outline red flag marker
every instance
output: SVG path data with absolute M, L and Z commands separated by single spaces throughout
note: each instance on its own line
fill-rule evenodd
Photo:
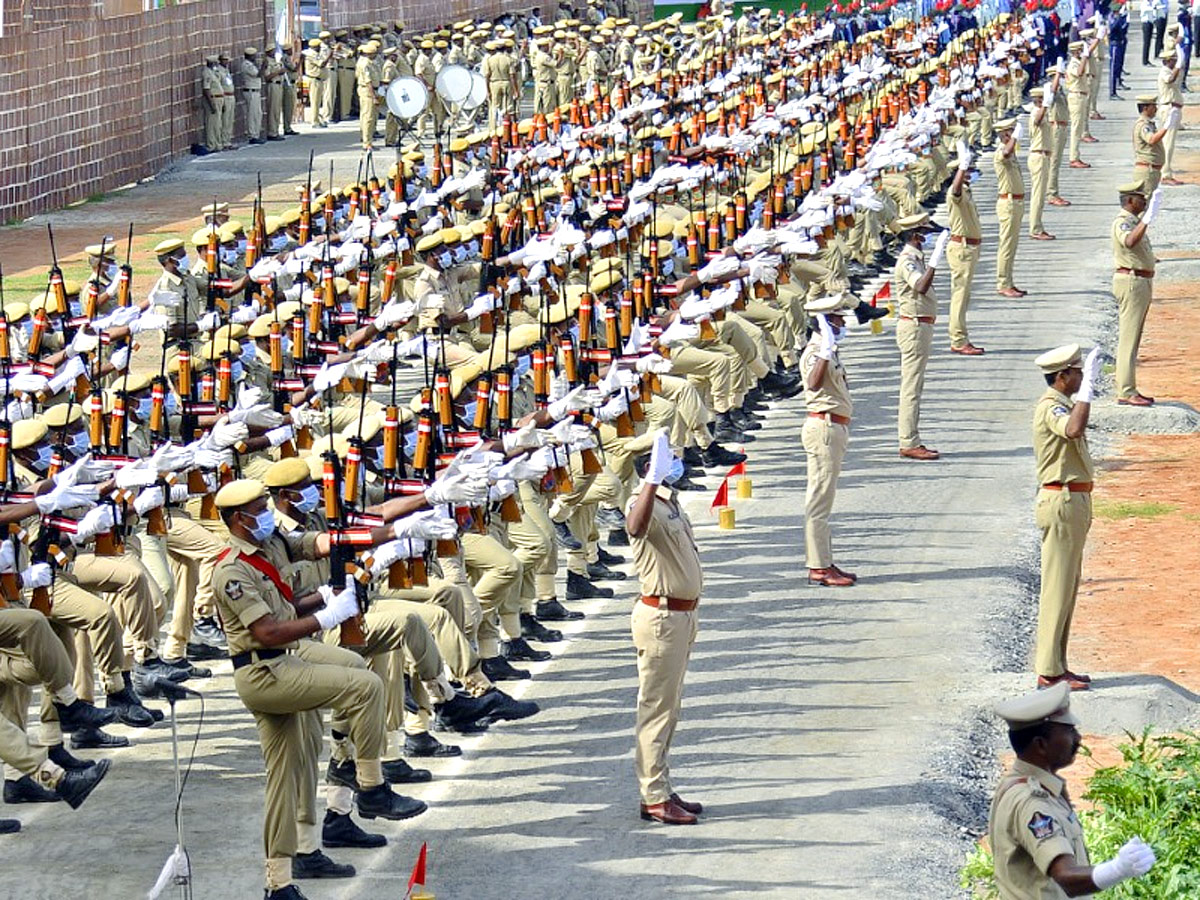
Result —
M 727 480 L 736 476 L 740 477 L 745 475 L 746 471 L 745 460 L 734 465 L 727 474 L 726 478 Z
M 890 280 L 885 282 L 881 288 L 876 292 L 872 299 L 871 304 L 872 307 L 876 307 L 881 300 L 886 301 L 890 299 L 891 295 L 891 283 Z
M 711 505 L 709 509 L 716 509 L 728 506 L 728 478 L 722 480 L 722 482 L 716 493 Z
M 409 879 L 406 897 L 411 894 L 414 886 L 418 884 L 424 887 L 425 881 L 427 850 L 427 843 L 423 842 L 416 861 Z

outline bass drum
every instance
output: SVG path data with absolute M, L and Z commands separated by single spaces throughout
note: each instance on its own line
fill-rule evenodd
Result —
M 410 76 L 402 76 L 394 80 L 389 84 L 385 94 L 386 103 L 390 112 L 398 118 L 406 120 L 414 119 L 426 109 L 429 99 L 428 89 L 420 79 Z
M 438 94 L 447 104 L 462 104 L 470 95 L 472 87 L 471 71 L 464 66 L 457 64 L 451 64 L 443 67 L 436 76 L 435 87 Z
M 462 106 L 464 110 L 473 110 L 479 107 L 486 101 L 488 96 L 486 79 L 480 73 L 472 71 L 470 74 L 472 81 L 471 90 L 466 100 L 463 101 Z

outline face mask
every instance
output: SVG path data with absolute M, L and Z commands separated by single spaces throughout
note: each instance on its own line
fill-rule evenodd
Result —
M 462 420 L 467 423 L 470 424 L 474 422 L 478 405 L 478 401 L 472 401 L 465 404 L 462 413 Z
M 53 451 L 51 447 L 47 445 L 42 445 L 37 448 L 38 455 L 31 463 L 31 467 L 39 473 L 43 473 L 48 470 Z
M 33 321 L 30 319 L 25 319 L 20 324 L 20 328 L 27 338 L 28 337 L 32 336 L 33 330 Z
M 152 398 L 141 398 L 137 401 L 136 414 L 139 420 L 143 422 L 148 422 L 151 416 L 152 404 Z
M 256 346 L 251 342 L 243 343 L 240 359 L 244 365 L 249 365 L 256 360 Z
M 114 263 L 109 263 L 104 270 L 104 274 L 109 281 L 115 280 L 117 278 L 119 271 L 119 267 Z
M 450 251 L 443 251 L 437 255 L 437 259 L 440 266 L 444 269 L 449 268 L 453 263 L 453 257 Z
M 178 401 L 175 395 L 168 393 L 164 399 L 164 413 L 168 416 L 174 414 L 178 406 Z
M 220 248 L 219 255 L 222 262 L 227 265 L 232 265 L 236 263 L 238 254 L 236 249 L 232 249 Z
M 246 239 L 239 239 L 236 244 L 236 248 L 239 253 L 244 253 L 247 247 L 247 243 L 248 243 Z
M 661 262 L 661 267 L 663 275 L 669 277 L 674 273 L 675 265 L 675 260 L 672 258 L 667 258 Z
M 231 366 L 231 380 L 234 382 L 238 382 L 242 380 L 244 376 L 244 364 L 239 360 L 234 360 Z
M 477 239 L 473 239 L 468 245 L 467 249 L 468 253 L 471 257 L 475 257 L 479 255 L 480 249 L 479 241 Z
M 264 509 L 254 517 L 254 524 L 249 528 L 252 538 L 257 542 L 261 542 L 271 535 L 275 526 L 273 514 L 270 509 Z
M 384 448 L 382 445 L 374 448 L 368 448 L 372 451 L 373 457 L 373 466 L 375 470 L 382 471 L 384 467 Z
M 410 431 L 404 435 L 404 453 L 407 458 L 411 458 L 415 450 L 417 442 L 417 435 L 415 431 Z
M 181 270 L 186 270 L 190 268 L 191 264 L 190 257 L 186 253 L 176 259 L 177 267 Z
M 514 367 L 514 376 L 518 379 L 531 369 L 531 357 L 527 356 L 522 356 L 517 358 Z
M 289 356 L 291 353 L 292 342 L 288 335 L 285 334 L 281 336 L 281 349 L 284 356 Z
M 298 511 L 305 514 L 309 513 L 316 509 L 319 502 L 320 496 L 318 488 L 314 485 L 310 484 L 299 492 L 299 499 L 293 502 L 293 507 Z
M 664 483 L 668 485 L 674 484 L 683 476 L 685 469 L 683 461 L 678 457 L 673 457 L 670 468 L 664 479 Z
M 970 173 L 969 178 L 969 183 L 973 184 L 979 179 L 981 175 L 980 171 L 975 170 Z
M 466 248 L 461 246 L 455 250 L 454 254 L 456 262 L 460 263 L 465 262 L 468 256 L 468 252 Z
M 78 317 L 82 315 L 82 302 L 77 299 L 73 300 L 68 300 L 68 307 L 73 317 Z
M 416 171 L 418 175 L 421 179 L 427 179 L 429 170 L 427 165 L 422 164 L 417 167 Z
M 280 235 L 272 238 L 270 242 L 270 247 L 273 252 L 280 252 L 288 245 L 288 237 L 285 235 Z
M 89 439 L 86 432 L 80 431 L 70 436 L 67 443 L 67 448 L 71 453 L 77 457 L 86 452 L 89 448 Z

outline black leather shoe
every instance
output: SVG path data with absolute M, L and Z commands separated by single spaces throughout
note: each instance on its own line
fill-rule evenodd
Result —
M 360 817 L 367 819 L 383 818 L 394 821 L 412 818 L 426 811 L 428 806 L 423 801 L 397 794 L 385 783 L 366 790 L 361 790 L 354 796 Z
M 701 468 L 706 465 L 699 449 L 695 446 L 689 446 L 684 448 L 682 459 L 686 466 L 697 468 Z
M 705 486 L 692 481 L 684 475 L 669 486 L 677 491 L 683 492 L 688 491 L 703 491 L 708 489 Z
M 193 665 L 186 657 L 173 660 L 162 660 L 162 664 L 168 669 L 184 676 L 183 677 L 174 679 L 181 681 L 187 678 L 207 678 L 212 677 L 212 671 L 210 668 Z
M 106 695 L 106 707 L 115 711 L 118 721 L 129 726 L 143 728 L 152 726 L 156 720 L 151 714 L 141 703 L 137 696 L 130 687 L 126 686 L 121 691 Z
M 536 608 L 536 616 L 539 620 L 550 621 L 563 621 L 584 619 L 585 614 L 579 611 L 566 608 L 555 597 L 547 600 L 538 600 Z
M 227 650 L 220 648 L 198 643 L 188 642 L 186 646 L 186 655 L 189 660 L 202 661 L 220 660 L 229 658 Z
M 72 733 L 83 728 L 99 728 L 116 720 L 117 716 L 115 710 L 99 708 L 78 698 L 69 705 L 54 703 L 59 715 L 59 722 L 61 730 L 65 733 Z
M 10 819 L 0 819 L 0 834 L 9 834 L 18 833 L 21 829 L 21 824 L 18 820 Z
M 586 578 L 578 573 L 569 571 L 567 576 L 566 595 L 567 601 L 574 600 L 599 598 L 606 599 L 611 598 L 615 595 L 611 589 L 598 587 Z
M 540 662 L 552 659 L 552 654 L 548 651 L 534 650 L 521 636 L 501 643 L 501 653 L 504 658 L 510 661 Z
M 366 832 L 355 823 L 350 815 L 338 814 L 327 809 L 322 826 L 322 845 L 329 848 L 378 848 L 387 845 L 387 839 L 384 835 Z M 294 860 L 293 865 L 293 877 L 311 877 L 297 874 Z
M 352 877 L 357 873 L 353 866 L 345 864 L 337 864 L 318 849 L 310 853 L 297 853 L 292 859 L 292 877 L 298 879 L 335 879 Z
M 327 766 L 326 779 L 327 783 L 349 788 L 353 790 L 358 790 L 356 764 L 354 760 L 346 760 L 339 762 L 331 758 Z
M 624 527 L 625 523 L 625 517 L 622 512 L 614 507 L 599 507 L 595 515 L 597 527 L 609 529 L 614 528 Z
M 4 779 L 3 799 L 6 804 L 35 803 L 48 803 L 57 802 L 60 798 L 54 791 L 48 790 L 36 783 L 30 775 L 25 775 L 17 779 Z
M 57 765 L 66 770 L 80 770 L 90 768 L 96 764 L 95 760 L 75 758 L 61 743 L 48 748 L 48 758 Z
M 273 891 L 268 891 L 264 889 L 264 900 L 307 900 L 306 896 L 294 885 L 290 885 Z
M 390 784 L 407 784 L 426 783 L 432 781 L 432 775 L 429 770 L 411 767 L 404 759 L 383 760 L 381 766 L 385 781 Z
M 568 525 L 564 522 L 555 522 L 554 525 L 556 539 L 559 545 L 565 549 L 572 550 L 578 550 L 582 549 L 583 545 L 570 531 Z
M 85 749 L 112 749 L 128 747 L 130 743 L 127 737 L 109 734 L 98 728 L 85 728 L 78 730 L 72 734 L 70 744 L 72 750 Z
M 606 539 L 610 546 L 630 546 L 628 535 L 625 528 L 610 530 Z
M 147 678 L 135 670 L 131 675 L 125 672 L 127 689 L 152 718 L 153 722 L 163 721 L 164 715 L 160 710 L 145 706 L 144 698 L 162 698 L 162 692 L 152 680 Z
M 560 631 L 547 628 L 532 614 L 525 612 L 520 612 L 521 634 L 523 639 L 546 643 L 558 642 L 562 640 L 562 635 Z
M 489 723 L 497 721 L 513 721 L 531 717 L 540 711 L 539 705 L 532 701 L 518 700 L 508 695 L 497 687 L 493 687 L 483 696 L 491 699 L 493 703 L 493 708 L 486 719 Z
M 486 696 L 477 698 L 464 694 L 456 694 L 453 698 L 435 706 L 437 726 L 448 730 L 471 732 L 479 730 L 475 723 L 488 714 L 494 704 Z
M 756 418 L 752 418 L 739 408 L 734 408 L 729 411 L 729 418 L 743 433 L 761 430 L 763 425 Z
M 405 736 L 404 752 L 408 756 L 418 758 L 432 758 L 455 757 L 463 755 L 461 748 L 455 745 L 444 744 L 427 732 Z
M 191 676 L 186 660 L 174 661 L 170 663 L 155 656 L 142 663 L 136 663 L 133 672 L 134 677 L 143 679 L 157 676 L 178 683 L 185 681 Z M 211 671 L 205 670 L 198 671 L 207 671 L 211 676 Z
M 219 649 L 227 653 L 228 649 L 227 637 L 215 617 L 203 617 L 195 621 L 189 640 L 189 644 L 203 645 Z
M 705 465 L 718 467 L 731 466 L 744 461 L 748 458 L 745 454 L 728 450 L 715 441 L 701 452 L 702 457 Z
M 596 563 L 587 563 L 587 569 L 588 579 L 593 581 L 604 580 L 622 581 L 627 580 L 628 576 L 626 573 L 609 568 L 604 562 L 598 560 Z
M 481 669 L 491 681 L 523 680 L 532 678 L 530 671 L 514 668 L 504 656 L 498 656 L 481 660 Z
M 88 797 L 107 773 L 111 765 L 111 760 L 104 759 L 99 761 L 93 766 L 80 770 L 66 770 L 55 789 L 56 794 L 73 809 L 77 809 Z
M 625 563 L 626 559 L 620 555 L 609 552 L 602 547 L 598 547 L 598 561 L 607 566 L 619 565 Z

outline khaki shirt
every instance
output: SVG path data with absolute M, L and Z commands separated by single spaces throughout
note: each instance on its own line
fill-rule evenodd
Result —
M 1065 80 L 1066 90 L 1071 93 L 1087 93 L 1087 71 L 1086 62 L 1081 58 L 1072 57 L 1068 62 Z
M 1037 112 L 1043 108 L 1039 106 L 1029 116 L 1030 140 L 1029 148 L 1030 152 L 1040 151 L 1051 152 L 1053 145 L 1053 127 L 1052 123 L 1053 109 L 1046 109 L 1042 115 L 1041 124 L 1036 123 Z
M 1165 162 L 1165 148 L 1162 141 L 1153 144 L 1148 141 L 1158 131 L 1154 121 L 1142 114 L 1134 123 L 1132 134 L 1132 140 L 1135 159 L 1135 163 L 1144 163 L 1152 166 L 1161 167 Z
M 1047 873 L 1054 860 L 1061 856 L 1072 856 L 1079 865 L 1089 865 L 1082 826 L 1067 795 L 1064 781 L 1051 773 L 1018 759 L 996 789 L 989 820 L 989 839 L 993 851 L 996 881 L 1002 900 L 1059 900 L 1068 896 Z
M 955 196 L 952 190 L 947 191 L 946 198 L 949 211 L 949 226 L 952 235 L 965 237 L 973 239 L 980 239 L 982 235 L 977 209 L 973 199 L 969 185 L 964 183 L 959 195 Z
M 239 73 L 241 77 L 243 89 L 250 90 L 261 90 L 261 74 L 259 68 L 254 62 L 249 59 L 244 59 L 240 62 L 239 69 Z
M 1182 106 L 1184 102 L 1180 84 L 1181 80 L 1176 69 L 1162 66 L 1159 71 L 1157 79 L 1158 91 L 1158 106 Z
M 482 66 L 482 76 L 491 83 L 511 84 L 512 79 L 513 61 L 512 57 L 503 52 L 496 52 L 488 54 L 484 59 Z
M 899 254 L 893 275 L 899 294 L 897 314 L 910 317 L 934 317 L 937 313 L 937 299 L 932 284 L 925 294 L 918 293 L 915 286 L 926 272 L 925 258 L 921 250 L 906 244 Z
M 254 649 L 265 649 L 251 634 L 250 625 L 268 614 L 279 620 L 293 620 L 297 618 L 294 606 L 286 600 L 269 576 L 246 561 L 243 556 L 257 556 L 275 568 L 282 580 L 288 561 L 283 541 L 270 538 L 260 547 L 229 535 L 230 550 L 216 565 L 213 575 L 213 587 L 216 601 L 227 637 L 231 656 Z M 296 649 L 297 642 L 284 645 L 279 649 Z
M 831 413 L 849 418 L 852 414 L 853 408 L 845 370 L 840 361 L 839 353 L 835 352 L 833 359 L 828 362 L 825 376 L 820 386 L 814 390 L 808 388 L 808 377 L 817 362 L 822 339 L 818 328 L 813 334 L 801 355 L 799 366 L 805 387 L 804 397 L 807 411 L 814 413 Z
M 1094 466 L 1089 452 L 1085 434 L 1073 439 L 1067 437 L 1066 430 L 1074 402 L 1050 386 L 1038 401 L 1033 418 L 1033 444 L 1039 484 L 1058 483 L 1086 483 L 1094 480 Z
M 160 311 L 167 316 L 172 325 L 177 325 L 185 322 L 193 324 L 206 310 L 206 287 L 203 292 L 198 280 L 191 272 L 181 271 L 179 276 L 163 271 L 155 285 L 154 290 L 160 292 L 172 292 L 178 294 L 183 298 L 183 302 L 173 308 L 159 307 Z
M 690 522 L 669 487 L 663 485 L 658 488 L 649 524 L 643 537 L 630 537 L 634 564 L 639 576 L 641 594 L 648 596 L 663 596 L 685 600 L 699 600 L 703 584 L 701 565 Z M 637 500 L 636 495 L 627 502 L 627 514 Z
M 1137 226 L 1141 221 L 1140 217 L 1129 212 L 1122 210 L 1113 223 L 1111 231 L 1114 267 L 1154 272 L 1156 260 L 1147 231 L 1133 248 L 1125 246 L 1125 239 Z
M 373 94 L 380 81 L 379 73 L 373 61 L 364 55 L 359 57 L 355 70 L 355 75 L 357 87 L 360 94 Z
M 1023 195 L 1025 190 L 1016 151 L 1005 158 L 1002 149 L 997 149 L 993 155 L 993 164 L 997 179 L 997 196 L 1005 194 Z

